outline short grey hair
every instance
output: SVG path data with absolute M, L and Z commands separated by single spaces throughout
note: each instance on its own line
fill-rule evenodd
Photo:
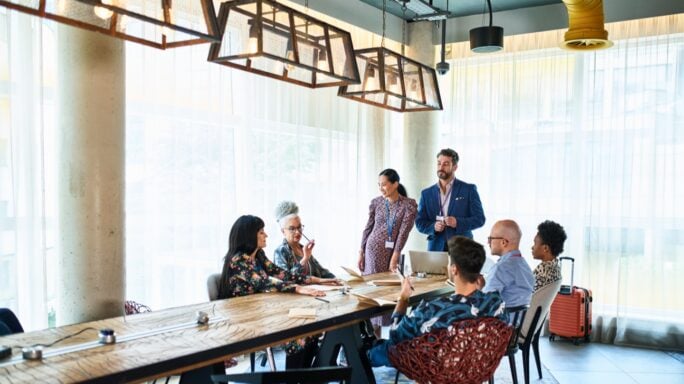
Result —
M 283 225 L 282 223 L 286 217 L 294 215 L 298 215 L 299 209 L 296 203 L 291 201 L 283 201 L 277 205 L 275 211 L 275 216 L 277 221 Z

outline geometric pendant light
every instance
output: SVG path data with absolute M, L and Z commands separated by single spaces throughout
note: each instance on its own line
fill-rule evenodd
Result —
M 418 62 L 384 47 L 386 8 L 386 0 L 383 0 L 383 33 L 381 47 L 356 50 L 355 54 L 358 67 L 361 74 L 361 84 L 341 86 L 338 91 L 338 96 L 344 97 L 360 102 L 399 112 L 430 111 L 443 109 L 435 69 L 430 66 Z M 404 39 L 404 31 L 402 31 L 402 40 Z M 402 41 L 402 52 L 405 43 Z
M 437 81 L 435 70 L 431 67 L 417 62 L 383 47 L 356 50 L 357 64 L 361 73 L 361 84 L 341 86 L 337 95 L 364 103 L 399 112 L 442 110 L 442 103 Z
M 216 63 L 303 86 L 313 88 L 357 84 L 360 80 L 350 33 L 272 0 L 234 0 L 222 3 L 219 11 L 218 22 L 222 37 L 220 43 L 212 43 L 209 54 L 208 60 Z
M 101 33 L 161 49 L 171 48 L 216 41 L 220 41 L 220 37 L 213 0 L 0 0 L 1 6 L 73 26 Z

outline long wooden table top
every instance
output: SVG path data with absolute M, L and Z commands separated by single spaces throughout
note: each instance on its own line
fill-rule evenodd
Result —
M 0 383 L 12 383 L 123 382 L 140 381 L 181 372 L 221 361 L 227 357 L 276 345 L 295 338 L 345 326 L 393 310 L 391 306 L 381 307 L 360 303 L 356 297 L 333 290 L 325 298 L 329 303 L 317 300 L 309 296 L 281 293 L 265 293 L 145 313 L 126 317 L 119 317 L 15 335 L 0 337 L 0 345 L 25 346 L 41 343 L 46 344 L 89 327 L 93 328 L 42 351 L 45 358 L 39 361 L 22 360 L 20 349 L 15 349 L 11 357 L 0 361 Z M 415 291 L 411 299 L 411 304 L 453 292 L 453 288 L 446 285 L 444 275 L 414 280 Z M 371 286 L 366 281 L 394 278 L 391 273 L 366 276 L 365 282 L 349 282 L 353 292 L 371 297 L 395 300 L 400 290 L 400 286 Z M 317 308 L 316 319 L 295 319 L 287 317 L 291 308 Z M 97 344 L 98 329 L 111 328 L 117 333 L 117 343 L 110 345 Z M 196 312 L 200 310 L 209 313 L 209 325 L 196 325 Z

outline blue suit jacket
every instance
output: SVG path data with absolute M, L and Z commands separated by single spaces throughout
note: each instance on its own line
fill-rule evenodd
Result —
M 440 210 L 440 193 L 438 183 L 422 191 L 416 220 L 416 226 L 420 232 L 427 235 L 428 251 L 442 251 L 446 249 L 446 241 L 453 236 L 458 235 L 473 238 L 472 230 L 482 227 L 485 222 L 485 218 L 480 198 L 475 185 L 455 179 L 451 195 L 447 216 L 454 216 L 457 220 L 457 228 L 448 227 L 442 232 L 434 232 L 434 225 Z

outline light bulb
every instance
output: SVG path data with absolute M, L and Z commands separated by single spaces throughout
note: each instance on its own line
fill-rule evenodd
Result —
M 401 94 L 401 87 L 397 80 L 397 76 L 393 74 L 389 74 L 388 79 L 389 87 L 389 91 L 396 94 Z
M 364 91 L 373 91 L 377 89 L 378 85 L 378 81 L 376 77 L 375 70 L 374 68 L 370 67 L 368 69 L 368 75 L 364 89 Z
M 322 71 L 328 71 L 328 67 L 329 67 L 327 58 L 327 54 L 325 50 L 320 50 L 318 53 L 318 57 L 317 68 Z
M 295 54 L 293 50 L 292 42 L 289 38 L 288 40 L 286 50 L 286 55 L 287 59 L 291 61 L 295 61 Z M 288 62 L 284 62 L 283 65 L 283 69 L 288 71 L 289 72 L 293 71 L 294 70 L 294 66 L 292 63 Z
M 95 7 L 94 8 L 94 12 L 96 16 L 104 20 L 107 20 L 112 17 L 113 13 L 114 12 L 106 8 L 97 6 Z M 101 3 L 105 5 L 112 5 L 112 0 L 101 0 Z
M 250 25 L 249 30 L 248 48 L 248 53 L 257 53 L 258 51 L 258 30 L 256 25 L 253 20 L 249 20 L 248 23 Z
M 409 92 L 408 97 L 414 100 L 420 100 L 419 98 L 419 94 L 418 90 L 417 81 L 415 80 L 414 79 L 411 83 L 410 91 Z

